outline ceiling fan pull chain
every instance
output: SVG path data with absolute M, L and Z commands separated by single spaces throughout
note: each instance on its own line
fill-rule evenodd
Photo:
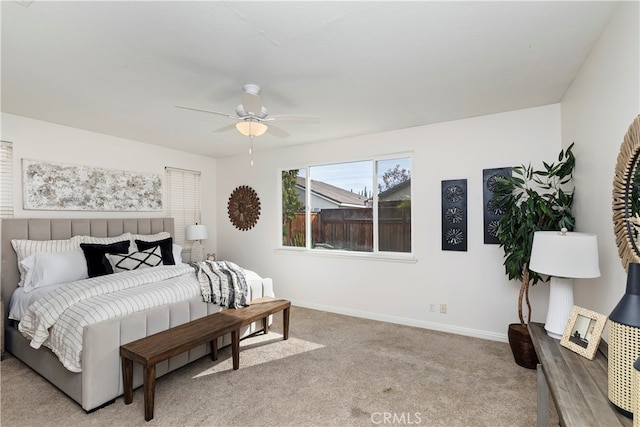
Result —
M 250 135 L 251 143 L 251 145 L 249 149 L 250 161 L 250 166 L 252 166 L 254 165 L 253 156 L 254 143 L 254 139 L 253 135 Z

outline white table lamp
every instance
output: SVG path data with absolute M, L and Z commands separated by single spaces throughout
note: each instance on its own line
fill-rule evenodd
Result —
M 560 231 L 539 231 L 534 234 L 529 270 L 551 276 L 549 304 L 545 327 L 548 335 L 556 339 L 561 339 L 571 313 L 574 304 L 573 293 L 573 278 L 594 278 L 600 276 L 596 235 L 588 233 L 568 232 L 564 229 Z
M 203 247 L 200 241 L 208 238 L 207 230 L 205 225 L 199 224 L 189 225 L 186 228 L 186 240 L 195 242 L 192 244 L 191 253 L 191 262 L 200 262 L 204 260 L 204 252 Z

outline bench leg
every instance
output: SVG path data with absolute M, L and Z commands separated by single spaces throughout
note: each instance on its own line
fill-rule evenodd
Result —
M 287 340 L 289 336 L 289 325 L 290 311 L 290 307 L 288 307 L 283 310 L 283 340 Z
M 148 421 L 153 418 L 154 406 L 155 385 L 156 373 L 156 369 L 155 365 L 150 365 L 152 366 L 144 367 L 144 379 L 143 377 L 144 385 L 143 383 L 144 392 L 145 420 Z
M 210 342 L 211 348 L 211 360 L 214 361 L 218 360 L 218 347 L 217 343 L 218 339 L 216 338 Z
M 124 401 L 125 404 L 131 404 L 133 399 L 133 361 L 124 357 L 122 358 L 123 372 Z
M 263 326 L 263 330 L 264 334 L 268 334 L 269 330 L 269 316 L 266 317 L 262 319 Z
M 232 342 L 232 349 L 233 369 L 235 370 L 239 369 L 239 352 L 240 354 L 239 345 L 239 330 L 235 330 L 231 332 Z

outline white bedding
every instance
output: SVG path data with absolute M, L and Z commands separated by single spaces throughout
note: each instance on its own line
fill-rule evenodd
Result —
M 42 291 L 35 294 L 41 298 L 30 304 L 19 324 L 20 332 L 31 340 L 30 346 L 37 349 L 42 345 L 49 347 L 67 369 L 73 372 L 81 372 L 82 342 L 83 330 L 86 325 L 126 315 L 135 312 L 195 297 L 201 295 L 200 287 L 193 268 L 187 264 L 172 266 L 162 266 L 92 278 L 69 283 L 51 290 L 46 298 L 42 296 Z M 246 281 L 262 279 L 256 274 L 246 270 Z
M 8 318 L 13 320 L 20 321 L 28 308 L 33 303 L 54 290 L 64 285 L 64 283 L 61 283 L 37 288 L 29 292 L 25 292 L 24 287 L 18 287 L 13 293 L 10 301 Z

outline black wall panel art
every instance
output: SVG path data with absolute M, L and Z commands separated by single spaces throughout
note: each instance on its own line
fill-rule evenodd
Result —
M 442 204 L 442 250 L 463 251 L 467 250 L 467 179 L 460 179 L 458 180 L 442 180 L 441 196 Z
M 512 173 L 511 167 L 502 167 L 504 168 L 484 169 L 483 172 L 483 188 L 484 234 L 484 244 L 499 244 L 499 241 L 497 237 L 498 225 L 499 220 L 503 214 L 503 210 L 491 202 L 494 191 L 494 185 L 496 177 L 501 177 L 503 178 L 510 177 Z

